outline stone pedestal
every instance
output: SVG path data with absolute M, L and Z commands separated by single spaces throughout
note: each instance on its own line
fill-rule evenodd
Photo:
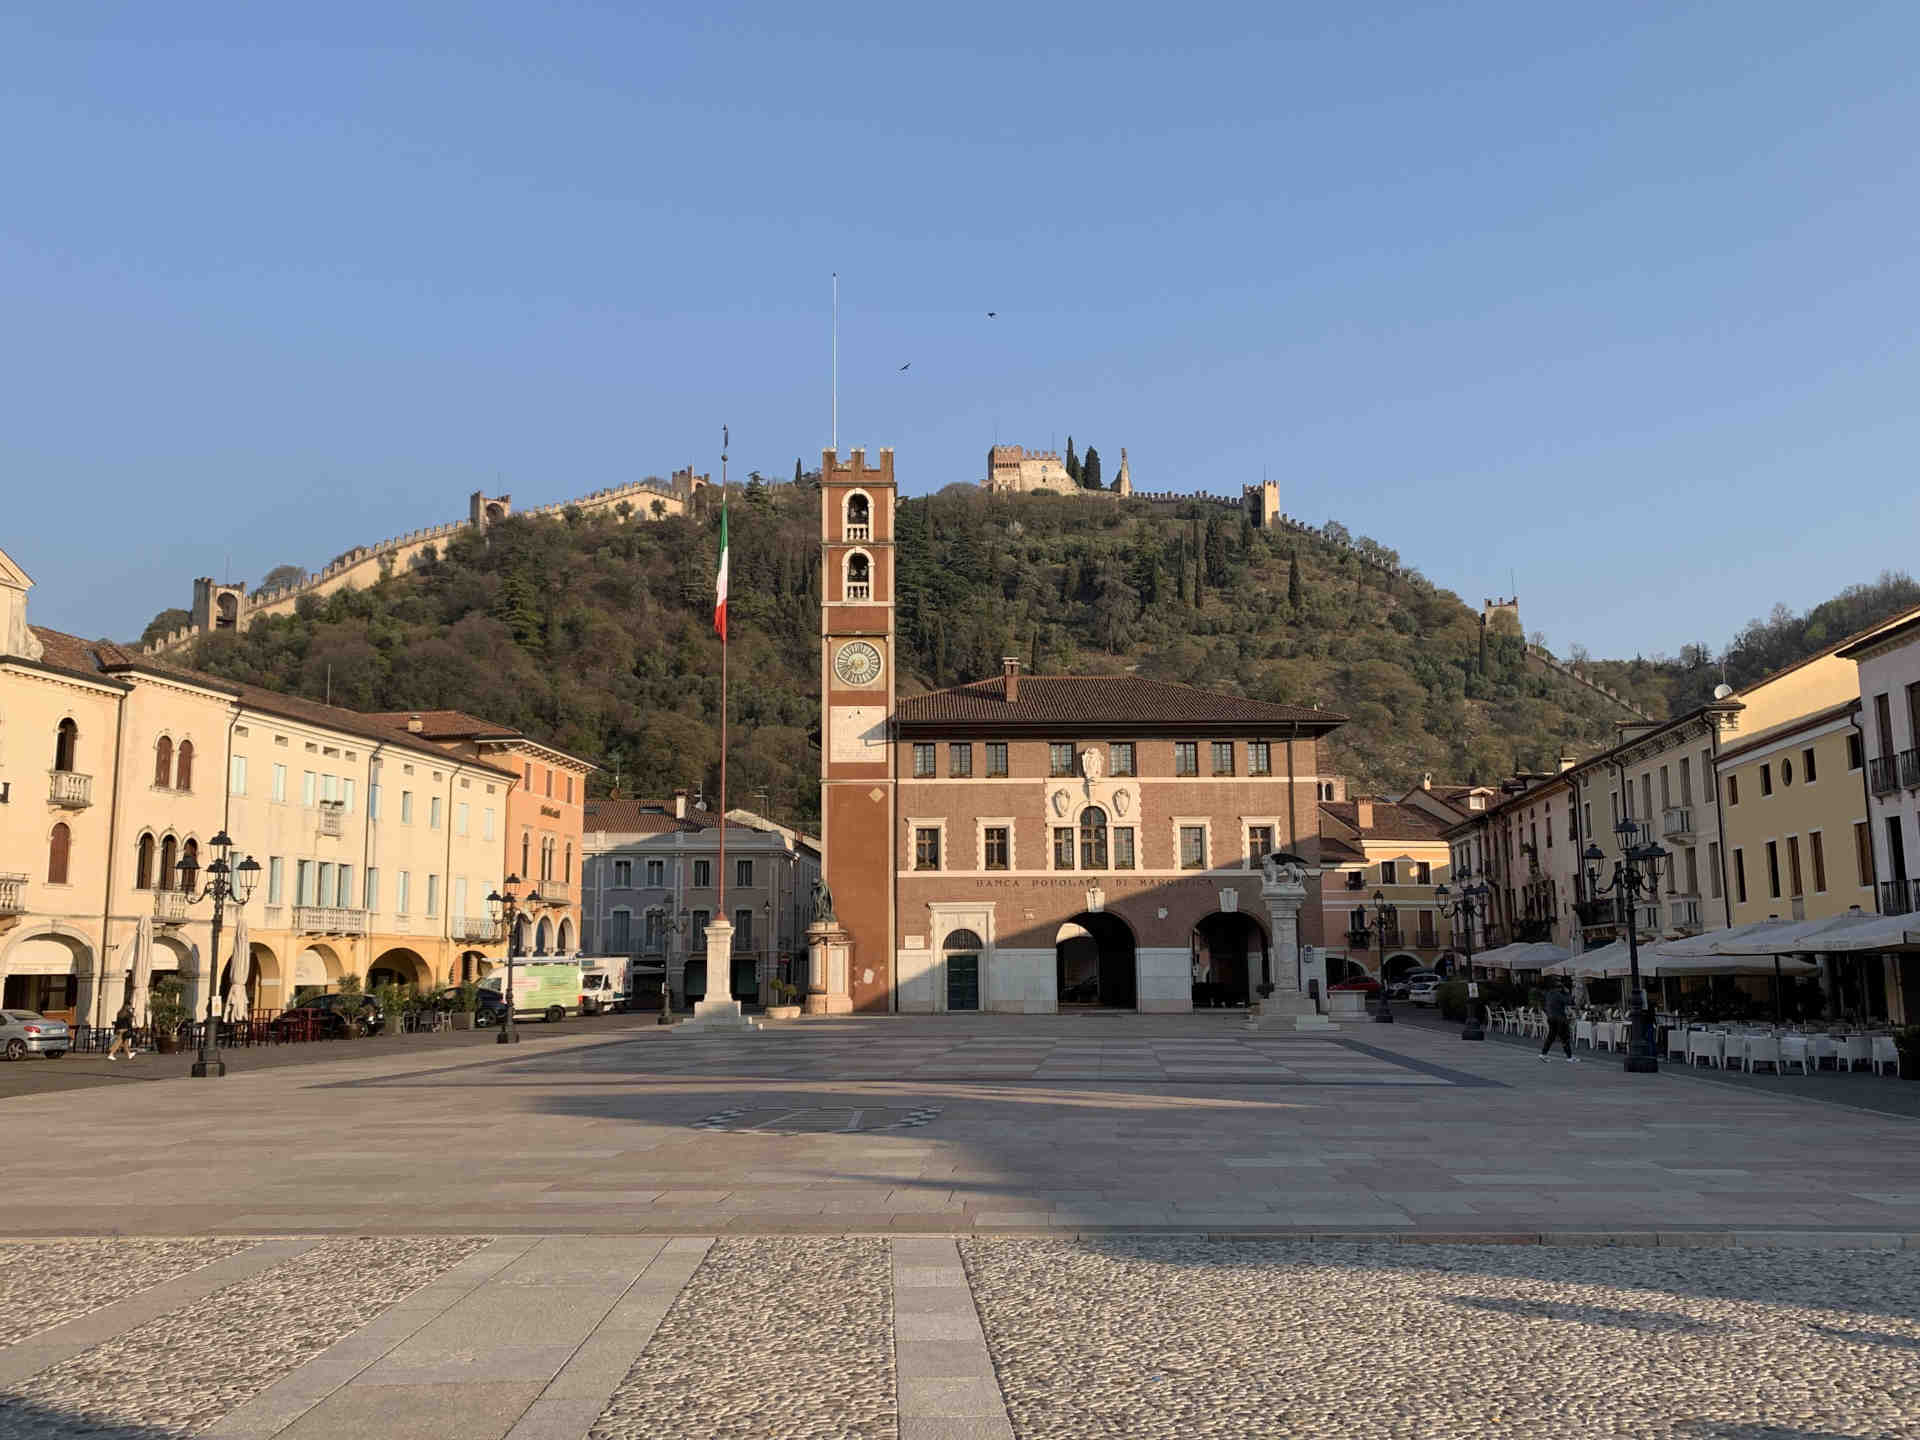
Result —
M 1337 1028 L 1329 1018 L 1319 1014 L 1300 984 L 1299 916 L 1307 895 L 1306 879 L 1315 872 L 1293 856 L 1268 856 L 1263 871 L 1262 897 L 1268 910 L 1272 940 L 1271 956 L 1273 993 L 1261 1001 L 1258 1028 L 1303 1031 L 1329 1031 Z
M 849 977 L 851 937 L 835 920 L 815 921 L 808 929 L 809 963 L 808 987 L 803 1006 L 805 1015 L 851 1014 L 852 1008 Z
M 707 996 L 693 1006 L 693 1018 L 674 1027 L 674 1034 L 750 1033 L 760 1027 L 745 1015 L 739 1003 L 731 998 L 730 987 L 733 926 L 725 920 L 715 919 L 706 927 Z

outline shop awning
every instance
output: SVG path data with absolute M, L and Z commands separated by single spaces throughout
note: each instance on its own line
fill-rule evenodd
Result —
M 1569 952 L 1558 946 L 1544 942 L 1516 942 L 1473 957 L 1472 964 L 1476 967 L 1510 970 L 1541 970 L 1570 958 Z
M 1753 933 L 1734 938 L 1730 935 L 1712 946 L 1712 953 L 1723 956 L 1853 952 L 1895 949 L 1920 949 L 1920 914 L 1886 916 L 1866 913 L 1855 907 L 1845 914 L 1812 921 L 1782 922 L 1753 928 Z

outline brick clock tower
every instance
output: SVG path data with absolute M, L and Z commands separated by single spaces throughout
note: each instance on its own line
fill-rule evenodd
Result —
M 895 486 L 892 450 L 881 449 L 877 468 L 869 467 L 864 450 L 856 449 L 843 461 L 832 449 L 823 453 L 821 468 L 822 582 L 822 727 L 821 758 L 824 870 L 841 924 L 852 938 L 847 981 L 854 1011 L 888 1012 L 893 996 L 895 780 L 891 734 L 895 708 Z

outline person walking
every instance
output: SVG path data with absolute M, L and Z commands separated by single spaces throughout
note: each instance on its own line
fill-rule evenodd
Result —
M 1561 1044 L 1568 1063 L 1578 1063 L 1572 1051 L 1568 992 L 1557 985 L 1546 991 L 1544 1006 L 1547 1022 L 1547 1033 L 1539 1057 L 1543 1063 L 1549 1060 L 1549 1052 L 1557 1038 Z
M 133 1012 L 130 1003 L 124 1003 L 112 1021 L 115 1038 L 108 1056 L 109 1061 L 120 1059 L 132 1060 L 136 1053 L 133 1046 Z

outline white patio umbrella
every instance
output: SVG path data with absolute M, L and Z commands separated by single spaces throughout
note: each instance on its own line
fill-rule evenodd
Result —
M 1854 906 L 1847 913 L 1819 920 L 1790 923 L 1749 936 L 1724 940 L 1712 948 L 1715 955 L 1773 955 L 1801 952 L 1833 953 L 1893 949 L 1920 948 L 1920 916 L 1910 915 L 1885 916 L 1866 913 Z
M 1610 978 L 1628 975 L 1630 971 L 1628 948 L 1624 941 L 1616 941 L 1607 945 L 1572 956 L 1546 967 L 1543 972 L 1550 975 L 1575 977 L 1583 979 Z M 1647 955 L 1643 949 L 1641 957 L 1642 971 L 1646 973 Z
M 1714 947 L 1720 943 L 1738 941 L 1778 932 L 1794 922 L 1783 921 L 1777 915 L 1763 921 L 1751 922 L 1730 928 L 1722 928 L 1687 937 L 1658 942 L 1651 947 L 1660 957 L 1678 959 L 1717 954 Z
M 236 909 L 234 929 L 234 949 L 229 971 L 229 985 L 226 998 L 226 1018 L 231 1021 L 244 1020 L 249 1012 L 246 987 L 250 968 L 250 944 L 244 905 Z
M 133 1006 L 135 1026 L 144 1026 L 148 1020 L 148 1002 L 151 979 L 154 944 L 151 916 L 142 916 L 136 924 L 127 974 L 128 993 L 124 998 Z

